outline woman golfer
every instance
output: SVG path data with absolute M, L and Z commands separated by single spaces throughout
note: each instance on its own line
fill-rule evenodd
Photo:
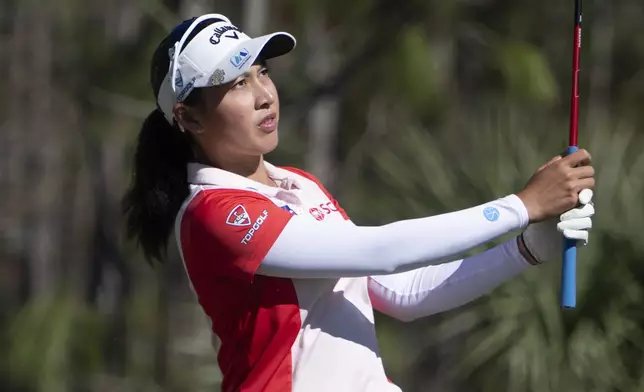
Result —
M 209 14 L 182 22 L 161 42 L 152 59 L 151 81 L 158 107 L 145 121 L 140 132 L 134 166 L 133 184 L 123 199 L 130 236 L 140 243 L 148 259 L 162 258 L 170 236 L 173 232 L 191 285 L 221 344 L 218 355 L 225 391 L 345 391 L 356 392 L 401 391 L 385 375 L 375 333 L 373 308 L 405 322 L 463 305 L 540 262 L 561 258 L 562 235 L 586 244 L 594 210 L 590 201 L 595 176 L 586 150 L 552 160 L 538 170 L 521 191 L 464 210 L 372 227 L 356 226 L 316 177 L 296 168 L 273 166 L 262 158 L 278 146 L 279 98 L 264 61 L 287 53 L 295 47 L 295 39 L 285 32 L 250 38 L 220 14 Z M 458 258 L 465 252 L 513 231 L 521 231 L 523 235 L 472 257 Z

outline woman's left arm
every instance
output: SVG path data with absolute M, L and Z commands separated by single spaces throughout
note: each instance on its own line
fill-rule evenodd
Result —
M 449 310 L 463 305 L 488 293 L 501 284 L 527 270 L 531 266 L 520 252 L 516 238 L 468 258 L 439 265 L 431 266 L 397 274 L 370 277 L 368 284 L 369 293 L 374 309 L 402 321 L 410 321 Z

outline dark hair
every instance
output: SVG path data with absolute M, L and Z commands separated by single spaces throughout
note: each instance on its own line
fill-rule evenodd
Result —
M 175 217 L 189 193 L 189 187 L 187 179 L 187 163 L 194 160 L 190 135 L 181 131 L 176 124 L 169 124 L 162 111 L 157 107 L 144 121 L 139 134 L 134 160 L 133 173 L 130 186 L 122 200 L 122 207 L 126 222 L 126 232 L 128 239 L 134 239 L 142 248 L 146 259 L 151 263 L 155 259 L 162 262 L 165 257 L 167 244 L 174 225 Z M 169 68 L 169 51 L 196 18 L 192 18 L 181 23 L 161 42 L 154 53 L 151 64 L 150 81 L 156 98 Z M 196 106 L 200 100 L 200 90 L 195 88 L 183 102 L 187 105 Z M 211 19 L 203 22 L 193 31 L 186 44 L 202 29 L 215 21 Z

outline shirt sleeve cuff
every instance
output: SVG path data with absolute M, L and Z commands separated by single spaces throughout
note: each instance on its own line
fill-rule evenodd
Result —
M 514 238 L 504 243 L 503 247 L 510 260 L 514 261 L 514 264 L 519 265 L 523 269 L 527 269 L 537 266 L 541 264 L 533 264 L 527 260 L 525 256 L 522 253 L 519 247 L 519 244 L 516 238 Z
M 503 198 L 504 201 L 508 203 L 509 207 L 516 212 L 520 220 L 520 226 L 523 230 L 528 226 L 529 222 L 529 215 L 527 209 L 525 205 L 519 197 L 515 194 L 511 194 Z

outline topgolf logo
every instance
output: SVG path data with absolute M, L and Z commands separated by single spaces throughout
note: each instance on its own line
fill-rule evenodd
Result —
M 260 216 L 257 219 L 251 228 L 246 234 L 241 241 L 241 244 L 248 244 L 253 238 L 255 234 L 261 227 L 266 220 L 268 215 L 268 211 L 264 210 Z

